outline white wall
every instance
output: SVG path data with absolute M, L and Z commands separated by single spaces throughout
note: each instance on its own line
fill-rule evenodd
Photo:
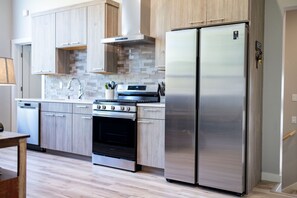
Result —
M 290 7 L 297 5 L 297 0 L 265 0 L 265 15 L 264 54 L 264 71 L 263 94 L 263 138 L 262 161 L 262 179 L 270 180 L 281 181 L 281 154 L 282 128 L 281 124 L 282 100 L 282 72 L 283 28 L 283 19 L 284 9 Z
M 13 10 L 13 39 L 31 37 L 31 17 L 24 17 L 23 18 L 22 13 L 23 9 L 28 10 L 32 13 L 39 12 L 56 8 L 71 5 L 85 2 L 92 1 L 93 0 L 12 0 Z M 114 1 L 121 2 L 121 0 L 120 0 L 116 0 Z
M 10 47 L 10 43 L 12 32 L 12 23 L 11 0 L 1 0 L 0 3 L 0 25 L 1 29 L 0 40 L 0 57 L 10 57 L 10 52 L 11 48 Z M 0 86 L 0 122 L 3 123 L 5 130 L 10 130 L 11 120 L 10 118 L 11 114 L 10 106 L 11 96 L 11 89 L 10 87 L 6 87 Z

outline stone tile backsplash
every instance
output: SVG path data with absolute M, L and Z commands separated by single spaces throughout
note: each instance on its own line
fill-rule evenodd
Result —
M 104 84 L 112 80 L 117 83 L 132 84 L 144 84 L 159 83 L 165 80 L 165 72 L 159 72 L 155 66 L 155 45 L 140 45 L 138 46 L 119 48 L 118 53 L 118 57 L 117 74 L 106 75 L 90 73 L 86 73 L 87 61 L 87 50 L 77 50 L 71 51 L 70 60 L 70 75 L 45 75 L 45 99 L 65 99 L 69 95 L 71 99 L 78 99 L 78 82 L 73 80 L 72 84 L 73 90 L 68 90 L 67 87 L 68 82 L 74 77 L 79 79 L 82 84 L 84 94 L 82 99 L 92 100 L 105 97 L 105 91 Z

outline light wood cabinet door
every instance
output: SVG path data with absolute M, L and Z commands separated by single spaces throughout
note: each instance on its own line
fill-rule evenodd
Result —
M 92 115 L 74 114 L 73 115 L 73 134 L 72 151 L 73 153 L 82 155 L 91 156 L 92 152 Z
M 171 1 L 173 0 L 151 0 L 151 35 L 156 38 L 155 45 L 155 66 L 159 67 L 160 66 L 165 66 L 165 42 L 166 32 L 170 31 L 171 29 L 171 8 L 172 4 Z
M 65 48 L 82 46 L 86 46 L 87 42 L 87 18 L 86 7 L 81 7 L 83 8 L 78 8 L 65 11 L 59 12 L 56 13 L 56 47 L 59 48 Z
M 213 24 L 225 23 L 232 22 L 248 20 L 249 2 L 249 0 L 208 0 L 206 1 L 207 9 L 206 11 L 207 15 L 207 23 L 208 25 Z
M 39 16 L 32 17 L 32 53 L 31 74 L 52 74 L 56 72 L 56 68 L 55 59 L 56 61 L 55 52 L 55 13 Z
M 171 27 L 172 29 L 185 28 L 189 27 L 205 25 L 206 23 L 206 0 L 172 0 L 170 1 L 171 5 Z
M 138 135 L 137 150 L 137 163 L 142 165 L 159 168 L 164 168 L 165 148 L 164 144 L 165 140 L 165 120 L 142 119 L 139 119 L 137 124 L 138 130 L 137 137 Z
M 72 152 L 72 114 L 66 113 L 56 113 L 55 116 L 55 123 L 56 141 L 56 150 L 68 152 Z
M 56 135 L 55 118 L 55 114 L 52 112 L 41 112 L 41 133 L 41 147 L 44 148 L 56 150 Z
M 115 51 L 115 47 L 111 45 L 105 45 L 101 43 L 101 39 L 108 37 L 116 36 L 118 33 L 118 8 L 112 5 L 107 4 L 103 3 L 105 4 L 100 4 L 88 7 L 88 43 L 87 48 L 88 46 L 87 61 L 87 72 L 95 72 L 99 73 L 112 72 L 116 72 L 116 62 Z

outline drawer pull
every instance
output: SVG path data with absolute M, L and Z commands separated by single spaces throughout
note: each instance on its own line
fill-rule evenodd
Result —
M 88 106 L 84 105 L 78 105 L 75 107 L 80 108 L 88 108 Z
M 206 20 L 209 22 L 220 21 L 224 21 L 226 19 L 224 18 L 220 18 L 216 19 L 212 19 Z
M 56 115 L 56 117 L 65 117 L 65 115 Z
M 71 45 L 80 44 L 80 42 L 78 41 L 76 42 L 71 42 Z
M 160 110 L 158 109 L 144 109 L 144 111 L 155 112 L 160 112 Z
M 189 22 L 190 24 L 203 23 L 205 22 L 203 21 L 193 21 Z
M 81 116 L 83 117 L 80 118 L 88 120 L 92 120 L 92 117 Z
M 150 121 L 138 121 L 138 123 L 145 124 L 152 124 L 152 122 Z
M 55 115 L 53 114 L 45 114 L 45 116 L 49 116 L 53 117 Z
M 62 43 L 61 46 L 66 46 L 70 45 L 70 43 Z

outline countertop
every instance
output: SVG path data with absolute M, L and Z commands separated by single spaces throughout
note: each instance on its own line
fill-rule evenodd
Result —
M 32 98 L 18 98 L 14 99 L 17 101 L 30 102 L 49 102 L 64 103 L 68 103 L 85 104 L 93 104 L 93 101 L 95 100 L 87 100 L 69 99 L 50 99 Z M 137 106 L 150 107 L 165 107 L 165 103 L 161 102 L 159 103 L 138 103 Z
M 17 98 L 14 100 L 18 101 L 31 102 L 48 102 L 65 103 L 71 103 L 88 104 L 93 104 L 93 100 L 86 100 L 70 99 L 49 99 L 33 98 Z
M 165 103 L 159 102 L 161 103 L 138 103 L 137 106 L 144 107 L 157 107 L 162 108 L 163 107 L 164 108 L 165 107 Z

